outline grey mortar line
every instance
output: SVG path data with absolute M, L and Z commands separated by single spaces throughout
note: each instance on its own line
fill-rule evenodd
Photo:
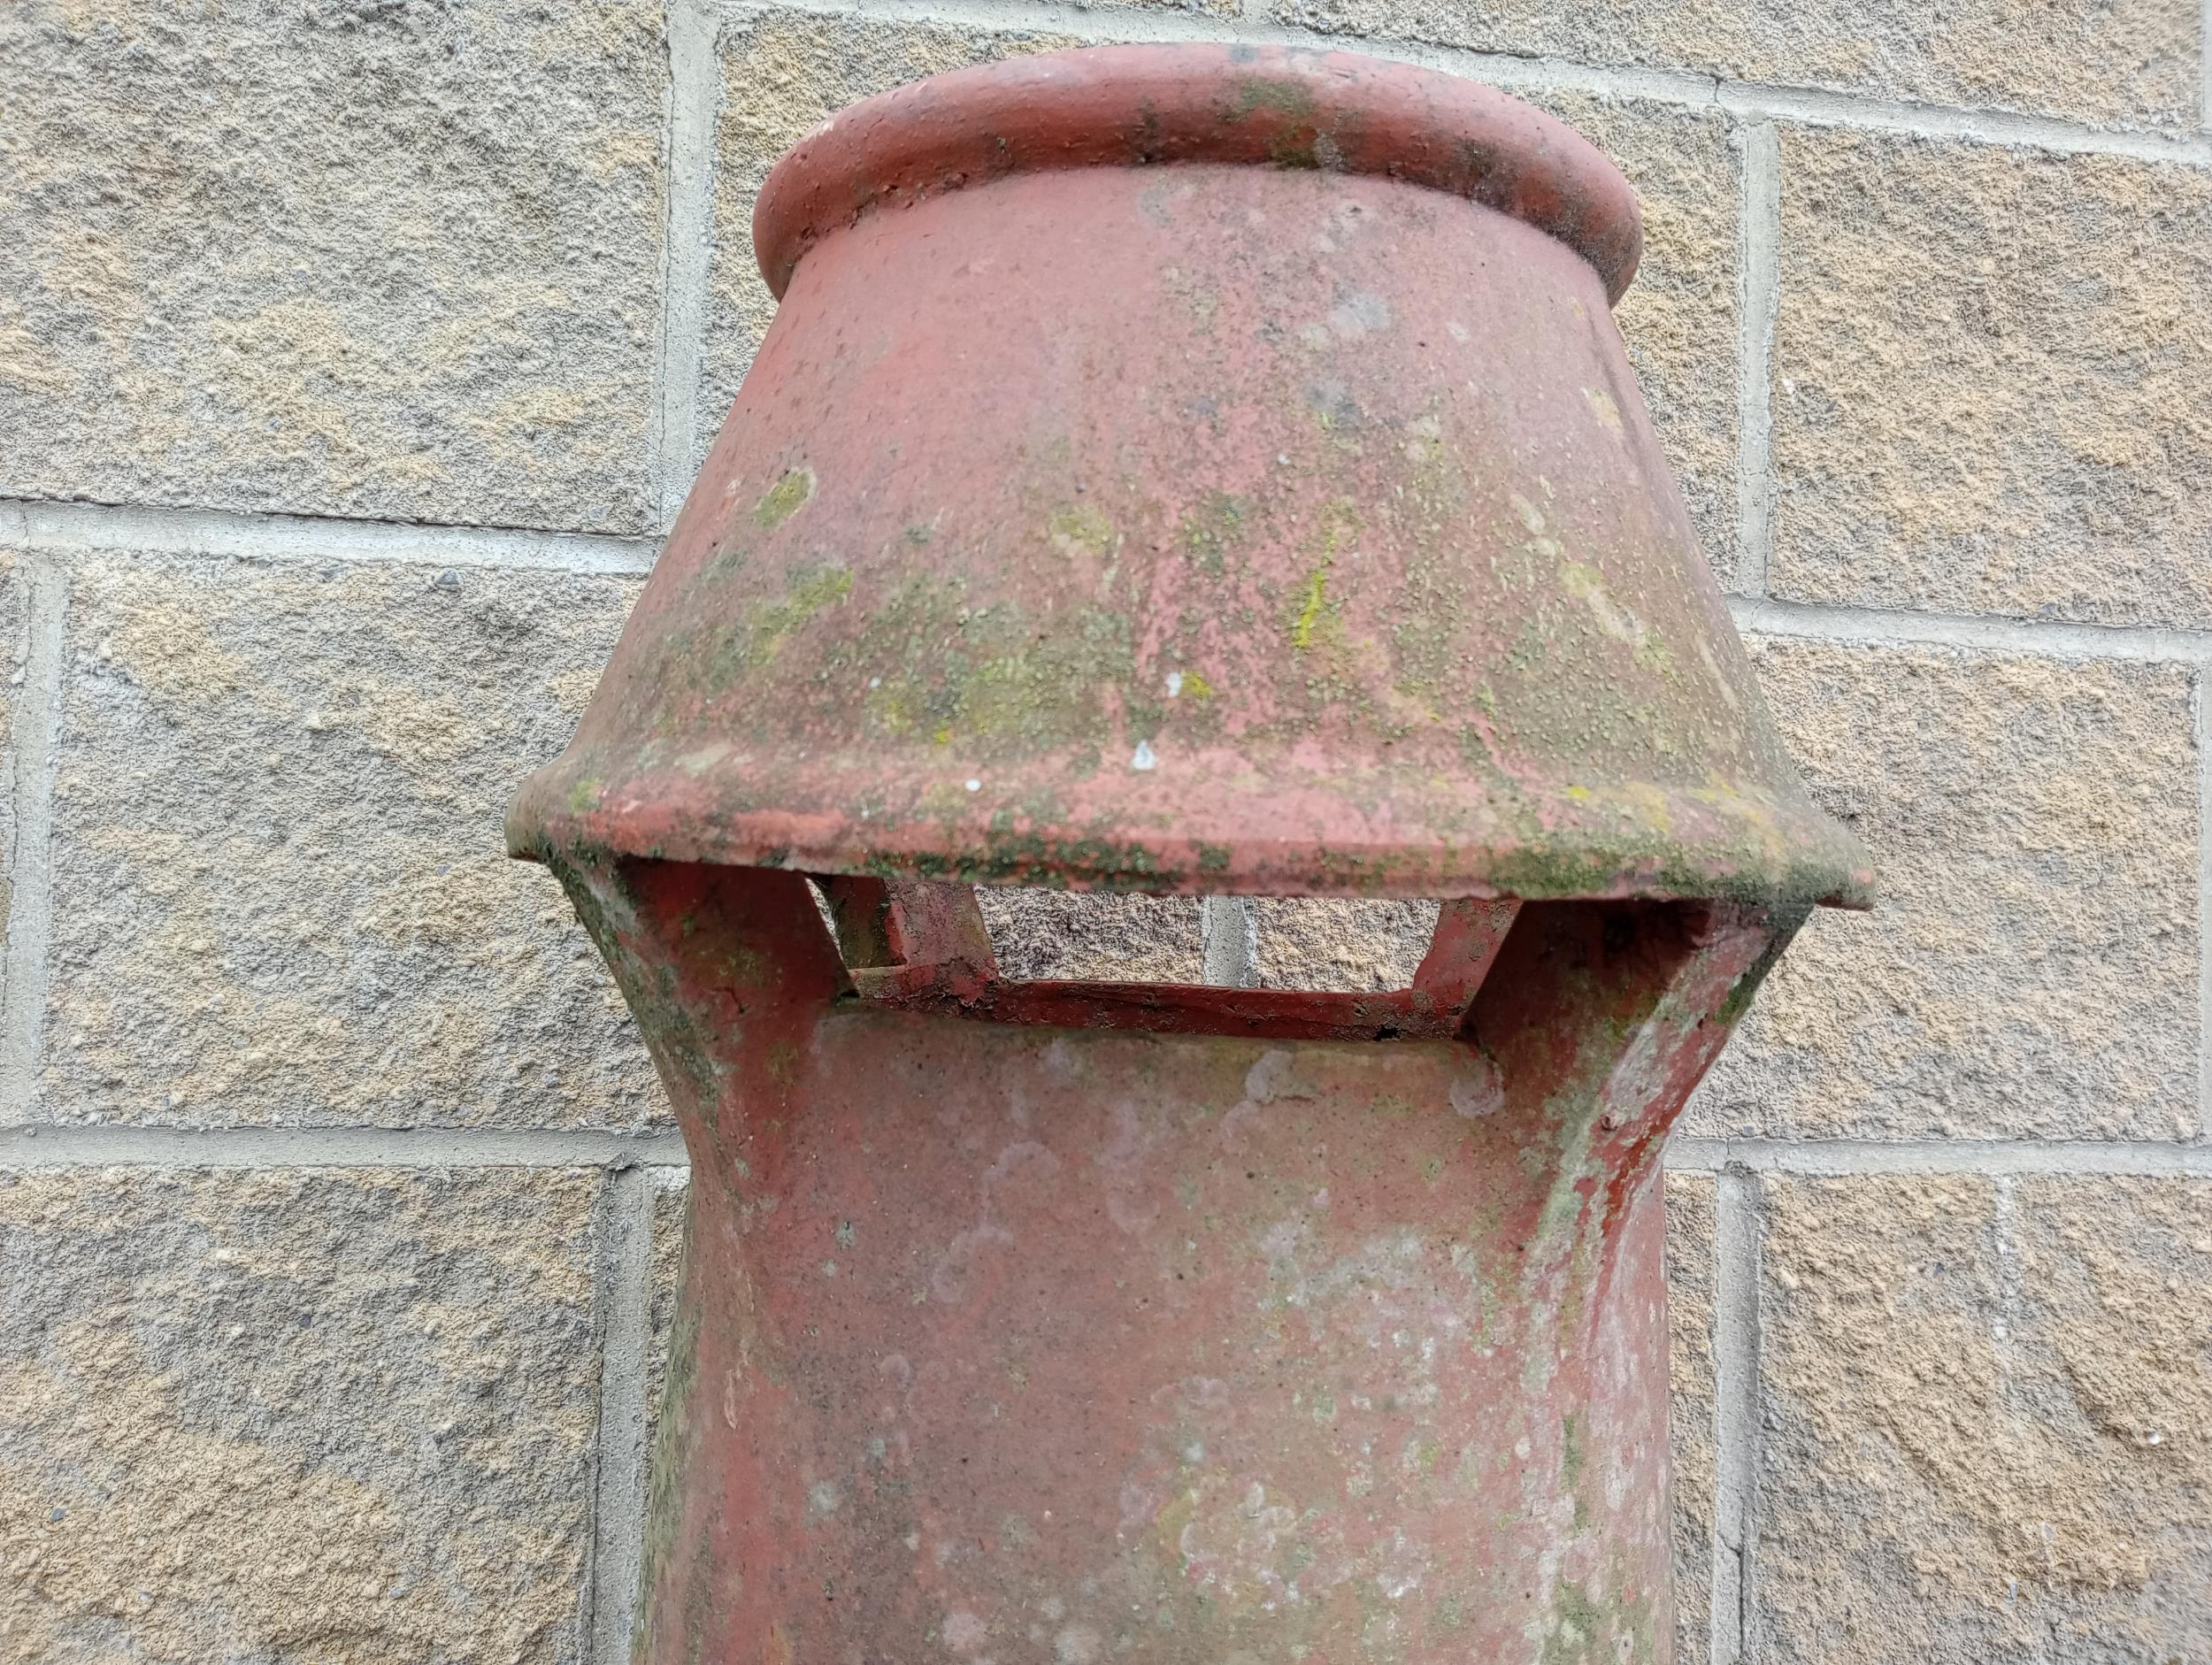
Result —
M 4 948 L 0 948 L 0 1115 L 25 1116 L 35 1100 L 43 1042 L 52 934 L 51 834 L 67 600 L 66 577 L 48 562 L 33 559 L 18 571 L 26 589 L 24 658 L 13 702 L 11 776 L 12 847 L 7 853 L 8 911 Z
M 1772 462 L 1771 363 L 1779 297 L 1780 160 L 1778 138 L 1772 122 L 1756 122 L 1741 130 L 1743 142 L 1739 253 L 1739 292 L 1737 541 L 1734 587 L 1751 597 L 1765 596 L 1771 549 L 1776 487 Z
M 292 559 L 549 570 L 573 573 L 643 574 L 652 566 L 657 547 L 652 540 L 604 535 L 202 510 L 11 500 L 0 504 L 0 540 L 60 561 L 104 555 L 196 556 L 250 559 Z
M 2193 680 L 2192 689 L 2195 802 L 2198 824 L 2197 919 L 2199 971 L 2199 1001 L 2198 1139 L 2212 1141 L 2212 955 L 2203 940 L 2208 920 L 2212 920 L 2212 688 L 2208 688 L 2207 672 L 2200 666 Z
M 1981 651 L 2188 664 L 2212 664 L 2212 632 L 2152 626 L 2110 625 L 1852 607 L 1835 607 L 1736 597 L 1728 605 L 1739 630 L 1765 634 L 1831 641 L 1854 645 L 1946 647 Z
M 2066 119 L 1877 96 L 1866 93 L 1731 80 L 1697 71 L 1597 65 L 1550 57 L 1326 32 L 1282 21 L 1274 16 L 1222 17 L 1172 11 L 1125 12 L 1009 0 L 780 0 L 773 5 L 729 2 L 726 16 L 799 12 L 1001 32 L 1061 35 L 1083 42 L 1220 41 L 1353 51 L 1444 69 L 1511 91 L 1578 92 L 1613 100 L 1644 100 L 1687 107 L 1718 109 L 1745 120 L 1770 119 L 1863 128 L 1909 136 L 2038 149 L 2064 154 L 2098 154 L 2198 167 L 2212 166 L 2212 135 L 2102 127 Z
M 682 1167 L 687 1160 L 680 1136 L 672 1132 L 635 1134 L 592 1130 L 320 1127 L 174 1128 L 111 1124 L 33 1124 L 0 1128 L 0 1170 L 94 1166 L 227 1169 L 274 1167 L 436 1168 Z
M 1760 1428 L 1758 1412 L 1760 1180 L 1740 1168 L 1721 1171 L 1716 1184 L 1714 1324 L 1716 1457 L 1709 1621 L 1709 1665 L 1734 1665 L 1750 1656 L 1754 1589 L 1755 1509 Z
M 1670 1170 L 1775 1172 L 1809 1176 L 1971 1174 L 2068 1177 L 2212 1178 L 2212 1146 L 2158 1140 L 1836 1139 L 1806 1139 L 1682 1136 L 1671 1139 L 1664 1155 Z
M 1252 897 L 1210 894 L 1202 901 L 1201 926 L 1203 981 L 1208 985 L 1235 987 L 1253 987 L 1256 973 L 1256 903 Z
M 644 1171 L 632 1167 L 611 1174 L 602 1198 L 595 1266 L 595 1302 L 600 1352 L 599 1411 L 595 1447 L 592 1559 L 588 1586 L 588 1656 L 598 1665 L 627 1665 L 641 1574 L 646 1477 L 644 1396 L 649 1339 L 652 1192 Z
M 692 482 L 699 438 L 698 402 L 703 368 L 712 249 L 713 168 L 720 81 L 717 15 L 700 0 L 677 0 L 668 13 L 670 81 L 667 116 L 667 199 L 662 280 L 658 424 L 655 461 L 662 527 L 671 527 Z

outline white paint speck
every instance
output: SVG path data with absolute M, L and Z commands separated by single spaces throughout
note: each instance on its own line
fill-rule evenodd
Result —
M 1184 675 L 1180 671 L 1168 672 L 1165 678 L 1165 687 L 1168 697 L 1172 698 L 1179 697 L 1184 681 Z
M 987 1623 L 976 1614 L 964 1610 L 956 1610 L 947 1615 L 942 1629 L 942 1638 L 949 1649 L 958 1654 L 971 1654 L 986 1641 L 988 1630 Z
M 1494 1079 L 1472 1080 L 1463 1078 L 1452 1082 L 1448 1093 L 1448 1102 L 1455 1114 L 1465 1118 L 1473 1119 L 1489 1116 L 1503 1106 L 1502 1086 Z
M 1244 1085 L 1245 1096 L 1256 1103 L 1263 1104 L 1271 1102 L 1280 1093 L 1295 1065 L 1294 1055 L 1284 1048 L 1268 1048 L 1248 1070 Z
M 1131 760 L 1131 769 L 1139 771 L 1150 771 L 1156 768 L 1157 761 L 1156 755 L 1148 742 L 1141 740 L 1136 746 Z
M 1362 291 L 1352 294 L 1330 311 L 1327 322 L 1340 340 L 1350 341 L 1388 328 L 1393 321 L 1390 309 L 1382 296 L 1371 292 Z
M 979 779 L 971 778 L 964 782 L 965 789 L 971 793 L 979 792 L 982 784 Z

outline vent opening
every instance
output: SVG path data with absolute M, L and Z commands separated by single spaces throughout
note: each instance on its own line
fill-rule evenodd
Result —
M 1455 1035 L 1517 909 L 1512 902 L 1385 902 L 1330 899 L 1158 896 L 962 886 L 836 876 L 811 881 L 861 1001 L 996 1022 L 1307 1038 L 1417 1039 Z

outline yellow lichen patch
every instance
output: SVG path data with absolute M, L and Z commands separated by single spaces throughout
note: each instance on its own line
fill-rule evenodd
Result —
M 750 670 L 774 661 L 786 640 L 821 611 L 843 602 L 851 593 L 854 579 L 849 569 L 831 565 L 802 570 L 791 575 L 782 601 L 760 603 L 749 610 L 747 633 L 741 656 L 742 667 Z
M 1309 574 L 1300 594 L 1298 610 L 1292 622 L 1290 633 L 1293 646 L 1302 650 L 1310 648 L 1315 630 L 1323 616 L 1326 600 L 1326 587 L 1330 564 L 1325 560 L 1314 567 Z
M 1604 634 L 1632 648 L 1633 662 L 1640 668 L 1663 675 L 1671 675 L 1674 661 L 1671 651 L 1634 611 L 1617 600 L 1607 588 L 1602 573 L 1586 564 L 1571 560 L 1560 562 L 1556 572 L 1561 590 L 1586 607 Z M 1647 711 L 1655 718 L 1656 708 L 1638 707 L 1639 711 Z
M 812 470 L 803 465 L 787 470 L 756 503 L 753 511 L 754 523 L 763 530 L 772 531 L 782 525 L 810 500 L 816 490 L 816 478 Z
M 1080 503 L 1065 506 L 1054 515 L 1047 529 L 1052 546 L 1066 556 L 1104 557 L 1118 546 L 1119 537 L 1111 521 L 1093 504 Z

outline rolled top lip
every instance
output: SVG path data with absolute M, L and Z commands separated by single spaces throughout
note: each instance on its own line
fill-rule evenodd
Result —
M 811 129 L 772 166 L 752 217 L 757 260 L 772 295 L 780 299 L 801 260 L 818 241 L 869 214 L 1019 173 L 1105 166 L 1241 164 L 1386 176 L 1475 202 L 1546 231 L 1585 257 L 1616 303 L 1632 282 L 1642 244 L 1641 213 L 1632 188 L 1604 154 L 1563 123 L 1510 96 L 1459 76 L 1363 55 L 1276 46 L 1207 43 L 1155 43 L 1081 47 L 1005 60 L 936 75 L 858 102 Z

